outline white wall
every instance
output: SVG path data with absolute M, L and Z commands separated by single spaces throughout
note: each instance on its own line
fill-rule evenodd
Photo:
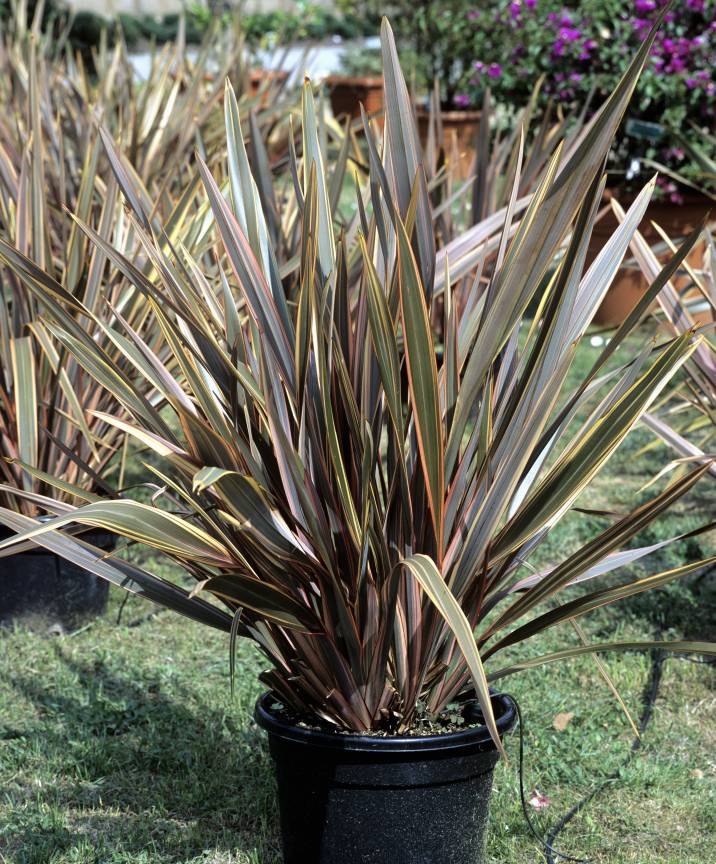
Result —
M 180 11 L 183 5 L 182 0 L 67 0 L 68 4 L 73 8 L 79 11 L 90 11 L 110 17 L 120 13 L 155 15 L 159 16 Z M 247 11 L 272 11 L 277 9 L 292 10 L 297 8 L 297 3 L 292 0 L 243 0 L 242 8 Z M 333 0 L 310 0 L 313 4 L 329 7 L 335 6 Z

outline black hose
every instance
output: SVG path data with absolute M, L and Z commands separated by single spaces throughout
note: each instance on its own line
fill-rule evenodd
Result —
M 534 826 L 529 812 L 524 789 L 524 727 L 521 709 L 516 699 L 510 696 L 515 705 L 518 717 L 520 738 L 519 747 L 519 774 L 520 796 L 523 813 L 530 831 L 540 843 L 543 848 L 547 864 L 556 864 L 556 859 L 583 864 L 588 864 L 588 859 L 574 857 L 557 850 L 553 844 L 560 833 L 600 792 L 617 780 L 642 746 L 643 736 L 652 719 L 662 677 L 664 661 L 669 658 L 707 665 L 714 665 L 716 658 L 700 658 L 665 654 L 661 649 L 654 649 L 651 653 L 651 663 L 649 675 L 642 695 L 642 709 L 638 726 L 639 735 L 632 740 L 629 752 L 618 768 L 602 780 L 598 785 L 567 811 L 549 831 L 545 838 Z
M 652 718 L 662 676 L 664 658 L 663 651 L 653 650 L 649 678 L 644 690 L 642 702 L 643 707 L 638 726 L 639 736 L 635 736 L 632 741 L 629 753 L 618 768 L 601 781 L 602 782 L 573 806 L 550 830 L 544 843 L 547 864 L 555 864 L 554 852 L 552 845 L 556 838 L 572 819 L 607 786 L 620 777 L 621 773 L 630 763 L 642 746 L 642 738 Z
M 518 716 L 519 730 L 519 783 L 521 804 L 525 820 L 531 832 L 551 857 L 556 855 L 560 859 L 578 864 L 587 864 L 586 859 L 574 857 L 556 850 L 552 845 L 553 837 L 545 841 L 544 837 L 533 825 L 528 809 L 524 789 L 524 723 L 521 708 L 516 698 L 509 694 L 505 694 L 513 702 Z

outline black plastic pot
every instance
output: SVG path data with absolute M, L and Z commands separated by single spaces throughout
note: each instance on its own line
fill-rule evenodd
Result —
M 284 864 L 482 864 L 484 857 L 485 837 L 494 767 L 500 757 L 484 725 L 453 733 L 422 737 L 346 735 L 317 731 L 287 723 L 272 707 L 276 699 L 269 692 L 258 700 L 255 712 L 256 722 L 267 731 L 277 777 Z M 501 736 L 515 724 L 515 706 L 507 696 L 493 694 L 493 705 Z
M 8 624 L 21 620 L 35 630 L 53 629 L 71 630 L 105 611 L 108 597 L 108 582 L 80 568 L 46 549 L 36 547 L 31 550 L 0 558 L 0 624 Z M 116 544 L 116 535 L 99 531 L 90 531 L 81 535 L 82 539 L 104 550 L 112 550 Z M 13 536 L 13 532 L 0 525 L 0 540 Z

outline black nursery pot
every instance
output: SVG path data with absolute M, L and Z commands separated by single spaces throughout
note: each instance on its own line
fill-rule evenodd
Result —
M 60 628 L 65 631 L 75 629 L 89 619 L 103 613 L 106 609 L 108 594 L 108 582 L 80 568 L 52 552 L 39 547 L 6 557 L 0 557 L 0 624 L 6 625 L 21 619 L 35 629 Z M 112 550 L 116 544 L 116 535 L 100 531 L 88 531 L 80 538 L 104 550 Z M 0 541 L 12 536 L 13 532 L 0 525 Z
M 258 700 L 255 711 L 256 722 L 267 731 L 277 777 L 284 864 L 482 864 L 494 768 L 499 757 L 485 725 L 456 732 L 422 737 L 402 736 L 384 737 L 334 734 L 291 725 L 272 709 L 277 699 L 269 692 Z M 515 706 L 508 696 L 493 694 L 492 701 L 500 736 L 515 725 Z

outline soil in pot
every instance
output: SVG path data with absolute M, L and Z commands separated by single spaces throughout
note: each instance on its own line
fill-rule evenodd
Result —
M 106 609 L 109 588 L 107 581 L 80 568 L 46 549 L 36 548 L 0 558 L 0 624 L 5 625 L 20 622 L 38 632 L 66 632 L 76 629 L 88 620 L 102 614 Z M 82 539 L 104 550 L 112 550 L 116 544 L 116 535 L 92 530 L 82 535 Z M 0 540 L 13 535 L 0 525 Z
M 464 180 L 468 178 L 475 162 L 477 142 L 480 124 L 481 112 L 476 110 L 468 110 L 460 111 L 446 110 L 440 112 L 442 128 L 442 140 L 439 142 L 443 149 L 448 162 L 456 162 L 457 178 Z M 424 109 L 418 109 L 417 116 L 419 136 L 423 147 L 427 144 L 431 120 L 429 112 Z
M 349 117 L 353 120 L 360 119 L 361 115 L 360 105 L 363 105 L 368 116 L 375 115 L 383 111 L 383 81 L 381 77 L 363 76 L 344 76 L 334 75 L 326 78 L 326 85 L 330 93 L 331 105 L 334 116 L 339 119 Z M 379 116 L 374 119 L 381 128 L 383 124 L 383 117 Z
M 692 231 L 709 212 L 716 209 L 716 202 L 706 196 L 695 193 L 685 195 L 682 205 L 662 199 L 651 202 L 639 229 L 651 246 L 664 242 L 651 223 L 656 222 L 675 243 Z M 617 273 L 594 319 L 595 324 L 611 327 L 621 324 L 648 287 L 648 283 L 635 261 L 627 257 L 625 264 Z M 588 250 L 586 266 L 590 265 L 620 224 L 610 207 L 594 227 Z M 705 245 L 699 240 L 686 258 L 692 268 L 699 270 L 703 265 Z M 621 196 L 618 189 L 605 191 L 604 205 L 615 195 L 626 211 L 632 202 L 628 196 Z M 677 290 L 686 290 L 692 283 L 687 273 L 675 276 L 672 282 Z M 661 258 L 664 264 L 670 256 L 667 250 Z M 707 323 L 704 319 L 696 323 Z
M 259 725 L 267 730 L 277 777 L 284 864 L 471 864 L 484 862 L 484 846 L 494 768 L 499 757 L 485 726 L 479 723 L 460 730 L 422 736 L 387 736 L 340 734 L 315 729 L 290 722 L 271 694 L 265 694 L 257 703 L 255 715 Z M 515 724 L 515 706 L 507 696 L 493 694 L 493 707 L 502 736 Z M 474 710 L 474 703 L 468 703 L 467 711 Z

